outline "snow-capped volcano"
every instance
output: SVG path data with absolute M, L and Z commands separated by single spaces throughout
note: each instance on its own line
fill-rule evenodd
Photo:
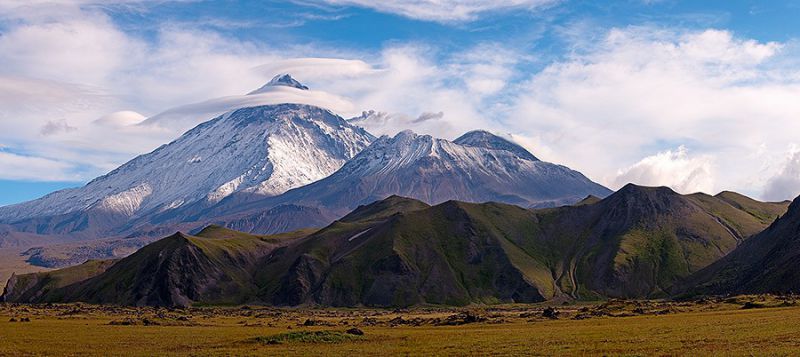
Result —
M 0 221 L 9 223 L 33 217 L 54 216 L 87 211 L 127 218 L 159 213 L 190 204 L 204 203 L 213 204 L 235 192 L 245 192 L 264 197 L 278 195 L 292 188 L 299 187 L 325 177 L 335 171 L 369 144 L 375 138 L 362 129 L 348 123 L 342 118 L 323 108 L 299 104 L 277 104 L 237 109 L 199 125 L 172 142 L 162 146 L 150 153 L 137 157 L 106 175 L 97 178 L 81 188 L 59 191 L 33 201 L 0 208 Z M 285 74 L 272 80 L 271 85 L 295 85 L 306 87 Z M 68 233 L 57 229 L 55 233 Z

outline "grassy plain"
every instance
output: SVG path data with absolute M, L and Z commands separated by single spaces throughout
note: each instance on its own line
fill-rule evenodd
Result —
M 613 356 L 670 355 L 770 355 L 797 355 L 800 351 L 800 308 L 789 298 L 755 296 L 686 303 L 650 301 L 616 301 L 586 305 L 557 306 L 557 319 L 549 318 L 543 305 L 480 306 L 460 309 L 422 308 L 406 310 L 336 309 L 281 309 L 254 307 L 223 308 L 211 307 L 174 310 L 166 309 L 105 307 L 90 305 L 0 305 L 0 355 L 132 355 L 137 356 L 170 355 L 369 355 L 605 355 Z

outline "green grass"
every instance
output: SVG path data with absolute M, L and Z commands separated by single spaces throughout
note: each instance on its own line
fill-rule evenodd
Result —
M 340 343 L 352 341 L 360 339 L 359 336 L 337 331 L 299 331 L 295 332 L 280 333 L 268 336 L 260 336 L 253 339 L 257 342 L 267 344 L 298 343 Z

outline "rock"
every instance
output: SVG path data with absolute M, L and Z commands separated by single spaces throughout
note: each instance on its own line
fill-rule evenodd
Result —
M 754 302 L 752 301 L 748 301 L 743 304 L 742 309 L 748 309 L 761 308 L 765 307 L 763 304 Z
M 558 319 L 558 317 L 560 313 L 559 311 L 552 307 L 548 307 L 543 310 L 542 315 L 543 317 L 553 319 Z
M 360 336 L 364 335 L 364 333 L 361 329 L 357 328 L 354 327 L 347 330 L 346 333 L 352 335 Z
M 470 311 L 460 313 L 456 314 L 450 316 L 444 321 L 439 324 L 442 325 L 460 325 L 479 322 L 483 322 L 488 321 L 486 317 L 476 314 Z

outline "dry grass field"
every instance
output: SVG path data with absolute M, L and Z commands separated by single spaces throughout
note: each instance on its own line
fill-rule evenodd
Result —
M 74 304 L 62 305 L 0 305 L 0 355 L 124 355 L 143 356 L 166 355 L 361 355 L 591 355 L 629 356 L 650 355 L 769 355 L 797 355 L 800 351 L 800 307 L 794 305 L 794 299 L 768 296 L 748 296 L 695 302 L 613 301 L 604 303 L 550 307 L 542 305 L 518 305 L 456 309 L 438 308 L 418 308 L 410 310 L 333 309 L 280 309 L 257 307 L 211 307 L 183 309 L 130 308 Z

